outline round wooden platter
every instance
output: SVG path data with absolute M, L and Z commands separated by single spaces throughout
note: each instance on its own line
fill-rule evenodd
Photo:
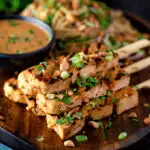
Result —
M 5 117 L 5 121 L 0 121 L 0 126 L 35 146 L 37 149 L 44 150 L 70 150 L 68 149 L 81 150 L 85 149 L 88 150 L 111 150 L 115 149 L 126 148 L 132 145 L 137 143 L 148 134 L 150 133 L 150 127 L 144 125 L 143 119 L 149 115 L 150 109 L 144 107 L 143 104 L 145 103 L 149 103 L 150 97 L 150 89 L 144 89 L 139 91 L 139 95 L 140 103 L 137 107 L 131 110 L 126 112 L 121 115 L 114 118 L 111 129 L 107 130 L 107 138 L 103 126 L 99 129 L 95 129 L 87 125 L 81 132 L 80 134 L 84 134 L 88 136 L 88 141 L 82 144 L 76 143 L 76 147 L 72 148 L 64 147 L 63 142 L 55 132 L 47 128 L 45 118 L 37 117 L 33 114 L 31 112 L 27 112 L 24 105 L 15 103 L 9 100 L 3 96 L 2 90 L 4 81 L 9 77 L 5 76 L 1 76 L 0 81 L 1 94 L 0 99 L 0 106 L 3 108 L 1 114 Z M 131 81 L 134 85 L 150 78 L 150 67 L 137 73 L 132 76 Z M 133 111 L 137 113 L 139 122 L 135 122 L 128 118 L 128 114 Z M 117 136 L 122 132 L 125 131 L 128 133 L 128 137 L 122 141 L 118 141 Z M 40 137 L 44 137 L 42 141 L 36 140 Z M 75 140 L 75 136 L 71 139 Z M 108 122 L 105 119 L 104 122 Z

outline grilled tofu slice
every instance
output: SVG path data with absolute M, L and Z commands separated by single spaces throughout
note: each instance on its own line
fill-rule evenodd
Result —
M 114 66 L 118 65 L 118 55 L 114 53 L 114 57 L 112 61 L 108 61 L 103 58 L 105 57 L 95 58 L 90 58 L 90 56 L 86 55 L 85 54 L 86 61 L 85 65 L 82 69 L 78 69 L 68 63 L 72 63 L 68 61 L 70 59 L 67 57 L 59 58 L 56 60 L 49 60 L 51 61 L 41 63 L 38 65 L 25 70 L 19 74 L 18 79 L 18 85 L 21 90 L 27 95 L 34 97 L 35 97 L 38 92 L 40 92 L 44 94 L 51 93 L 59 92 L 68 89 L 70 85 L 70 83 L 75 83 L 77 79 L 78 75 L 83 76 L 83 75 L 90 76 L 99 72 L 104 75 L 108 70 Z M 67 70 L 70 75 L 68 79 L 63 80 L 60 76 L 63 70 Z M 82 52 L 83 56 L 85 55 Z
M 26 103 L 28 99 L 29 98 L 25 95 L 24 94 L 18 87 L 16 78 L 12 78 L 8 80 L 7 80 L 4 85 L 4 95 L 10 99 L 11 100 L 15 102 L 26 104 Z
M 15 102 L 22 103 L 27 105 L 26 109 L 29 110 L 31 110 L 35 115 L 40 116 L 45 116 L 45 113 L 41 110 L 43 109 L 38 108 L 38 106 L 35 106 L 35 100 L 32 98 L 30 98 L 23 93 L 18 87 L 16 78 L 12 78 L 8 80 L 7 80 L 4 85 L 4 95 L 10 99 L 11 100 Z
M 98 120 L 111 116 L 113 112 L 113 104 L 109 104 L 111 105 L 107 105 L 99 107 L 98 107 L 95 109 L 89 111 L 89 117 L 93 120 Z
M 82 129 L 85 125 L 85 120 L 83 119 L 80 120 L 76 119 L 75 118 L 74 123 L 70 124 L 72 123 L 57 124 L 56 121 L 58 120 L 57 116 L 46 115 L 47 126 L 52 129 L 54 129 L 54 130 L 59 136 L 62 140 L 68 139 L 69 138 L 81 131 Z
M 70 110 L 78 106 L 81 106 L 82 102 L 81 96 L 75 96 L 75 95 L 71 97 L 69 98 L 71 98 L 71 102 L 70 103 L 66 103 L 61 101 L 59 101 L 56 99 L 48 99 L 44 94 L 38 93 L 36 99 L 36 103 L 39 107 L 40 108 L 47 114 L 59 115 L 60 114 L 63 112 L 69 111 Z
M 117 91 L 126 87 L 129 86 L 130 82 L 130 76 L 122 76 L 120 79 L 112 81 L 112 83 L 110 85 L 110 89 L 113 91 Z
M 69 88 L 70 80 L 71 79 L 65 80 L 65 81 L 60 78 L 56 81 L 54 83 L 54 79 L 51 79 L 55 72 L 55 75 L 57 70 L 55 70 L 58 66 L 56 67 L 57 64 L 53 61 L 49 61 L 45 67 L 43 64 L 40 64 L 38 65 L 25 70 L 19 74 L 18 79 L 18 85 L 21 90 L 27 95 L 33 96 L 34 97 L 39 92 L 46 93 L 44 94 L 49 93 L 58 92 L 66 89 Z
M 119 91 L 115 92 L 114 97 L 116 97 L 118 99 L 115 105 L 115 110 L 118 115 L 128 110 L 137 106 L 139 102 L 138 94 L 137 90 L 130 87 L 127 87 Z
M 105 83 L 101 83 L 103 84 L 100 84 L 92 88 L 87 91 L 82 93 L 81 95 L 73 95 L 69 98 L 71 98 L 71 102 L 69 103 L 67 103 L 60 101 L 56 98 L 52 98 L 52 100 L 50 97 L 50 99 L 43 94 L 39 93 L 37 95 L 36 100 L 36 104 L 46 113 L 55 115 L 54 114 L 60 115 L 63 111 L 64 112 L 68 111 L 78 106 L 81 106 L 82 102 L 89 101 L 89 99 L 101 96 L 106 94 L 106 92 L 108 88 L 106 84 Z

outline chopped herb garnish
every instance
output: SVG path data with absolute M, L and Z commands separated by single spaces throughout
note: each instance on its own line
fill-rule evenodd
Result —
M 144 35 L 140 33 L 139 32 L 138 37 L 139 41 L 140 39 L 144 39 Z
M 62 76 L 60 77 L 64 80 L 68 78 L 69 77 L 69 73 L 67 71 L 63 71 L 60 76 Z
M 88 137 L 84 135 L 78 135 L 77 134 L 76 139 L 78 142 L 83 142 L 88 140 Z
M 110 26 L 111 21 L 111 17 L 109 16 L 108 18 L 102 17 L 100 18 L 99 23 L 101 28 L 104 29 L 108 28 L 109 24 Z
M 69 39 L 68 38 L 67 43 L 81 43 L 86 42 L 92 39 L 90 38 L 92 37 L 75 37 L 71 39 Z
M 112 104 L 116 102 L 117 100 L 117 98 L 112 98 L 111 103 Z
M 34 140 L 39 141 L 40 141 L 40 142 L 44 140 L 44 137 L 43 136 L 39 136 Z
M 79 54 L 76 54 L 70 59 L 72 63 L 72 65 L 78 68 L 83 68 L 84 67 L 83 56 L 81 53 L 77 53 Z
M 150 108 L 150 104 L 145 104 L 144 107 L 148 108 L 149 110 Z
M 34 32 L 31 28 L 30 30 L 28 30 L 29 35 L 30 34 L 34 34 Z
M 76 112 L 74 115 L 74 117 L 79 118 L 77 117 L 82 117 L 82 113 L 80 112 Z
M 74 117 L 72 116 L 65 115 L 65 116 L 61 118 L 56 121 L 56 124 L 73 124 L 74 122 Z
M 105 129 L 108 129 L 112 128 L 112 121 L 109 120 L 107 124 L 105 125 Z
M 74 117 L 66 115 L 65 117 L 68 123 L 73 124 L 74 122 Z
M 89 27 L 95 27 L 95 24 L 89 21 L 86 21 L 86 26 Z
M 106 95 L 109 96 L 112 94 L 112 91 L 108 90 L 107 89 Z
M 12 34 L 8 36 L 8 43 L 16 44 L 15 43 L 21 38 L 19 37 L 18 37 L 14 34 Z
M 36 71 L 41 74 L 42 73 L 43 73 L 45 69 L 44 66 L 40 65 L 37 65 L 36 67 Z
M 137 54 L 144 55 L 145 53 L 145 51 L 141 49 L 142 50 L 138 50 L 137 53 Z
M 40 62 L 40 64 L 44 66 L 46 68 L 48 66 L 48 62 Z
M 52 14 L 51 15 L 47 17 L 45 22 L 48 24 L 51 24 L 53 19 L 55 15 L 54 13 Z
M 103 126 L 103 122 L 102 121 L 98 121 L 100 122 L 97 122 L 99 126 Z
M 37 43 L 40 45 L 42 45 L 42 42 L 39 40 L 37 40 Z
M 24 40 L 26 42 L 30 41 L 30 38 L 29 37 L 25 37 Z
M 131 120 L 138 123 L 140 121 L 136 118 L 135 117 L 131 118 Z
M 118 139 L 119 140 L 124 140 L 127 136 L 127 132 L 123 132 L 119 134 Z
M 93 101 L 89 101 L 91 102 L 87 105 L 92 109 L 95 108 L 97 105 L 97 103 Z
M 16 53 L 18 54 L 22 54 L 25 53 L 20 50 L 16 50 Z
M 121 73 L 123 75 L 121 76 L 126 76 L 127 74 L 125 71 Z
M 62 99 L 61 99 L 57 97 L 56 100 L 59 101 L 66 103 L 64 104 L 69 104 L 71 101 L 71 97 L 67 94 L 66 93 Z
M 86 87 L 90 88 L 96 86 L 98 84 L 98 80 L 94 77 L 91 77 L 91 76 L 87 78 L 85 77 L 77 78 L 77 82 L 76 82 L 78 86 L 84 88 L 82 87 Z
M 13 20 L 8 20 L 8 22 L 11 26 L 15 27 L 19 25 L 19 23 L 17 23 Z
M 62 119 L 58 119 L 56 122 L 56 124 L 66 124 L 67 122 L 65 119 L 61 118 Z
M 98 103 L 101 105 L 104 105 L 106 101 L 107 97 L 105 96 L 100 96 L 99 99 Z
M 132 89 L 133 88 L 137 89 L 137 86 L 136 85 L 132 85 Z
M 105 55 L 105 60 L 110 61 L 112 61 L 114 57 L 113 55 L 113 51 L 112 50 L 108 50 L 108 53 L 106 57 Z
M 85 13 L 81 13 L 79 16 L 79 18 L 81 21 L 88 17 L 90 14 L 89 12 L 83 12 Z

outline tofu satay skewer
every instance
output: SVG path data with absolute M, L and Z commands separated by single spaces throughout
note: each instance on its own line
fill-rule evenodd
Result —
M 135 64 L 131 64 L 131 65 L 124 68 L 124 69 L 128 74 L 132 74 L 137 72 L 145 68 L 150 67 L 150 57 L 148 57 L 146 58 L 134 63 Z
M 146 39 L 141 39 L 143 40 L 140 40 L 128 45 L 117 50 L 116 52 L 119 56 L 119 59 L 122 59 L 127 57 L 134 53 L 138 52 L 137 51 L 146 47 L 149 47 L 150 45 L 150 41 Z
M 136 86 L 138 90 L 139 90 L 143 88 L 150 88 L 150 79 L 147 80 L 142 82 L 138 84 L 136 85 L 138 86 Z

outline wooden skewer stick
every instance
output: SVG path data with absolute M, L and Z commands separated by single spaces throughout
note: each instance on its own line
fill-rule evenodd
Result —
M 141 83 L 140 83 L 136 86 L 138 90 L 144 88 L 150 88 L 150 79 L 149 79 L 145 81 Z
M 137 52 L 137 50 L 150 46 L 150 41 L 146 39 L 141 39 L 143 40 L 140 40 L 128 45 L 117 50 L 116 53 L 118 53 L 120 59 L 126 58 L 127 57 L 131 55 L 132 54 Z
M 128 74 L 132 74 L 141 70 L 150 66 L 150 57 L 146 58 L 137 62 L 135 62 L 135 63 L 130 65 L 130 66 L 125 67 L 124 69 Z

